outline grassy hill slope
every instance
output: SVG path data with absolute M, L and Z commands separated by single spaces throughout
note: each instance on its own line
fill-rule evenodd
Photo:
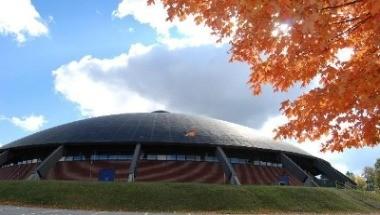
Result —
M 47 207 L 106 210 L 143 211 L 195 211 L 204 211 L 241 213 L 278 212 L 329 212 L 380 212 L 380 194 L 356 191 L 339 190 L 330 188 L 288 187 L 268 186 L 240 186 L 172 183 L 137 183 L 133 184 L 119 183 L 75 182 L 49 181 L 41 181 L 37 182 L 27 181 L 14 182 L 2 181 L 0 185 L 0 204 L 30 205 Z

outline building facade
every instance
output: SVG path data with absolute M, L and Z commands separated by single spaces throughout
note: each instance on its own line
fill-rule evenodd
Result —
M 69 180 L 92 181 L 122 181 L 126 182 L 145 181 L 189 182 L 227 184 L 289 185 L 294 186 L 336 186 L 336 184 L 351 186 L 356 185 L 349 178 L 332 167 L 329 163 L 287 143 L 278 142 L 262 137 L 252 129 L 232 123 L 205 117 L 156 111 L 152 113 L 120 114 L 86 119 L 62 125 L 39 132 L 7 144 L 0 148 L 0 180 Z

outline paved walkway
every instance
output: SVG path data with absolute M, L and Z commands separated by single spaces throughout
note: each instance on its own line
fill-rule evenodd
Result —
M 0 215 L 164 215 L 168 214 L 173 215 L 202 215 L 207 214 L 211 215 L 215 215 L 218 213 L 167 213 L 135 212 L 117 212 L 95 211 L 74 210 L 60 209 L 39 208 L 35 207 L 24 207 L 5 205 L 0 205 Z M 275 213 L 278 215 L 315 215 L 312 213 Z M 347 215 L 347 213 L 343 213 L 335 214 L 333 215 Z M 316 215 L 322 215 L 324 214 L 314 214 Z M 372 214 L 377 214 L 376 212 Z M 354 213 L 357 214 L 359 213 Z
M 163 215 L 168 213 L 147 213 L 125 212 L 112 212 L 92 211 L 75 210 L 59 209 L 40 208 L 30 207 L 20 207 L 16 206 L 0 205 L 0 215 Z

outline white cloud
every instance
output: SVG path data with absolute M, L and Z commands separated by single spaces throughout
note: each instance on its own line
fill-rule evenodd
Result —
M 0 121 L 7 121 L 18 127 L 30 132 L 34 132 L 40 130 L 42 127 L 47 121 L 43 115 L 36 115 L 32 114 L 32 115 L 22 117 L 12 116 L 14 117 L 9 117 L 2 115 L 0 115 Z
M 350 47 L 346 47 L 348 48 L 343 48 L 338 50 L 336 54 L 336 56 L 340 62 L 346 62 L 350 60 L 355 52 L 354 53 L 354 49 Z
M 261 128 L 258 129 L 259 132 L 265 136 L 273 138 L 275 135 L 274 129 L 283 124 L 287 121 L 286 117 L 282 115 L 277 115 L 275 116 L 269 116 L 266 121 L 262 124 Z
M 158 109 L 165 109 L 164 105 L 145 98 L 137 92 L 130 89 L 128 86 L 121 84 L 116 80 L 111 80 L 106 77 L 113 77 L 119 70 L 127 67 L 129 58 L 138 56 L 148 52 L 152 48 L 138 44 L 133 46 L 127 54 L 123 54 L 111 59 L 97 59 L 87 55 L 78 61 L 74 61 L 66 65 L 61 66 L 53 72 L 55 80 L 55 87 L 56 91 L 64 95 L 70 101 L 78 104 L 81 114 L 85 116 L 96 116 L 116 113 L 135 112 L 146 112 Z
M 169 22 L 165 22 L 167 15 L 163 6 L 159 0 L 154 6 L 148 7 L 146 1 L 136 0 L 127 0 L 119 3 L 117 10 L 113 11 L 113 16 L 120 18 L 123 18 L 127 16 L 132 16 L 138 21 L 143 24 L 147 24 L 156 30 L 160 34 L 165 35 L 169 35 L 169 29 L 174 26 L 174 23 Z
M 8 120 L 16 126 L 28 131 L 32 132 L 40 130 L 42 127 L 46 122 L 46 120 L 44 116 L 40 115 L 29 115 L 31 116 L 23 117 L 12 117 Z
M 201 114 L 247 125 L 259 126 L 268 114 L 278 113 L 278 104 L 285 99 L 294 96 L 295 92 L 288 94 L 273 94 L 269 88 L 265 88 L 264 95 L 253 97 L 246 82 L 249 75 L 247 66 L 240 63 L 229 63 L 226 48 L 217 48 L 209 46 L 171 50 L 164 46 L 147 47 L 140 45 L 135 45 L 128 52 L 109 59 L 100 59 L 90 56 L 86 56 L 77 61 L 70 62 L 53 71 L 54 81 L 56 91 L 61 94 L 68 100 L 75 103 L 84 116 L 95 116 L 107 114 L 129 112 L 146 112 L 158 109 L 165 109 L 175 112 L 183 112 Z M 268 95 L 271 99 L 267 99 Z
M 274 30 L 272 32 L 272 36 L 275 37 L 289 36 L 290 35 L 291 27 L 289 24 L 285 23 L 276 23 L 274 26 Z
M 147 24 L 157 32 L 158 36 L 158 42 L 167 45 L 170 49 L 210 44 L 217 45 L 216 42 L 217 38 L 211 35 L 211 30 L 203 25 L 196 25 L 191 16 L 187 19 L 183 21 L 175 20 L 172 22 L 166 21 L 167 13 L 161 2 L 162 1 L 156 1 L 155 5 L 147 6 L 146 1 L 138 0 L 124 0 L 118 4 L 118 8 L 113 12 L 113 16 L 121 19 L 128 16 L 132 16 L 134 19 L 142 24 Z
M 34 37 L 48 34 L 48 29 L 46 25 L 41 18 L 38 12 L 35 8 L 30 0 L 0 0 L 0 34 L 7 35 L 11 35 L 15 36 L 17 41 L 20 43 L 26 42 L 25 41 L 28 36 Z

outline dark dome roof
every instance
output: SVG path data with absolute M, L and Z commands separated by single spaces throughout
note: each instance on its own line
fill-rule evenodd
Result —
M 169 143 L 192 144 L 204 144 L 245 147 L 284 151 L 310 156 L 309 154 L 298 148 L 289 144 L 276 142 L 271 139 L 262 137 L 253 129 L 224 121 L 205 117 L 181 114 L 177 114 L 160 111 L 159 112 L 147 113 L 119 114 L 92 118 L 81 120 L 48 129 L 31 135 L 15 141 L 3 146 L 1 149 L 36 146 L 51 144 L 66 144 L 87 143 L 91 144 L 100 143 L 121 143 L 126 144 L 139 142 L 142 143 Z

